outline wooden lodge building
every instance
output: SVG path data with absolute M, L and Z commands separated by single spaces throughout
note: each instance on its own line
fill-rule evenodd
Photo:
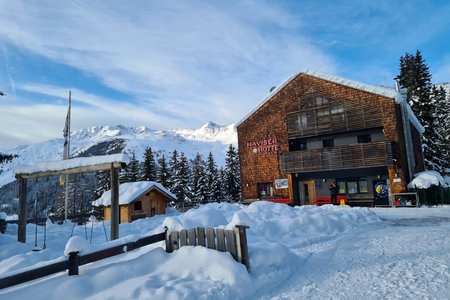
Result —
M 405 94 L 392 89 L 369 85 L 338 77 L 311 71 L 305 71 L 297 74 L 273 89 L 267 97 L 237 125 L 241 174 L 242 196 L 244 201 L 265 200 L 289 203 L 293 205 L 318 204 L 330 203 L 329 185 L 336 180 L 338 187 L 338 199 L 343 198 L 351 205 L 389 205 L 393 194 L 407 191 L 406 185 L 411 181 L 416 173 L 424 170 L 424 165 L 421 146 L 421 134 L 424 130 L 407 103 Z
M 140 218 L 151 217 L 157 214 L 165 214 L 167 204 L 171 201 L 176 201 L 176 196 L 173 194 L 159 183 L 150 181 L 142 181 L 138 182 L 134 182 L 124 183 L 119 185 L 119 222 L 122 223 L 130 222 Z M 111 191 L 106 191 L 100 198 L 94 201 L 93 205 L 99 207 L 103 207 L 105 220 L 111 220 Z

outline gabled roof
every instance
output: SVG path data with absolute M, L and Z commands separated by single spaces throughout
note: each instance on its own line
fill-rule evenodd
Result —
M 163 187 L 160 183 L 151 181 L 142 181 L 138 182 L 132 182 L 120 184 L 119 189 L 119 205 L 126 205 L 141 197 L 144 194 L 150 191 L 155 189 L 167 196 L 170 200 L 176 201 L 176 196 L 167 189 Z M 103 193 L 101 197 L 92 203 L 93 206 L 111 206 L 111 192 L 110 190 Z
M 393 99 L 398 104 L 405 100 L 401 93 L 392 88 L 388 88 L 380 86 L 377 86 L 366 84 L 352 80 L 337 76 L 324 73 L 317 71 L 309 70 L 305 70 L 294 75 L 290 77 L 279 85 L 259 102 L 259 104 L 242 119 L 235 125 L 237 126 L 241 125 L 243 122 L 261 107 L 286 86 L 298 76 L 302 74 L 308 75 L 314 77 L 334 83 L 345 86 L 353 88 L 370 93 Z M 425 130 L 416 117 L 407 103 L 406 103 L 409 116 L 410 120 L 418 131 L 422 133 Z

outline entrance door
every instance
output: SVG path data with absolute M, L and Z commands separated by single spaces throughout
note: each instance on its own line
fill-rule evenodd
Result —
M 374 206 L 383 205 L 389 206 L 388 188 L 386 180 L 375 180 L 373 181 L 374 199 Z
M 300 205 L 308 205 L 315 204 L 315 184 L 314 180 L 310 180 L 308 181 L 301 181 L 300 180 L 299 185 Z

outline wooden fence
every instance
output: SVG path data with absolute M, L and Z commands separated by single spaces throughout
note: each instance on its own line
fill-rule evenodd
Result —
M 237 225 L 235 230 L 228 230 L 209 228 L 199 228 L 179 231 L 165 232 L 142 238 L 134 242 L 130 242 L 118 245 L 113 247 L 80 256 L 78 252 L 71 252 L 68 259 L 57 262 L 16 274 L 0 278 L 0 289 L 6 288 L 50 275 L 68 270 L 68 275 L 79 275 L 79 266 L 128 252 L 147 245 L 162 241 L 166 241 L 166 251 L 170 253 L 178 249 L 183 246 L 202 246 L 224 252 L 230 252 L 234 259 L 243 264 L 250 270 L 246 233 L 247 226 Z
M 175 231 L 168 233 L 166 243 L 166 251 L 169 253 L 184 246 L 201 246 L 217 250 L 223 252 L 229 252 L 235 260 L 245 265 L 248 271 L 250 270 L 250 266 L 248 253 L 246 231 L 249 227 L 244 225 L 236 225 L 235 230 L 228 230 L 213 228 L 208 228 L 200 227 Z

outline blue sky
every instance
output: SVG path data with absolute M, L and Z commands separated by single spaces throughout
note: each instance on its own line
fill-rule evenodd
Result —
M 33 143 L 56 137 L 61 137 L 67 108 L 68 90 L 72 90 L 72 130 L 98 125 L 145 125 L 154 129 L 196 128 L 210 120 L 223 125 L 237 122 L 259 103 L 271 88 L 301 70 L 312 69 L 375 85 L 393 85 L 393 78 L 398 74 L 399 56 L 420 50 L 430 68 L 434 83 L 450 81 L 450 1 L 400 1 L 390 0 L 368 1 L 143 1 L 35 1 L 1 0 L 0 5 L 0 90 L 7 95 L 0 98 L 0 149 L 17 145 Z

